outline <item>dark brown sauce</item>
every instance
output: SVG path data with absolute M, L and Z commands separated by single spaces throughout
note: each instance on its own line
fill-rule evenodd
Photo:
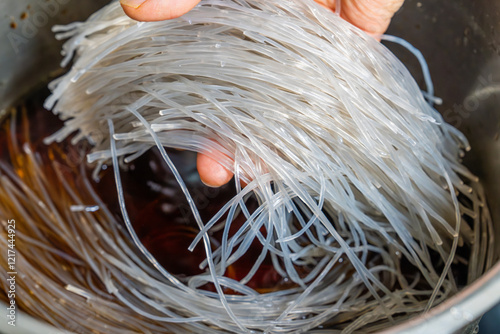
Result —
M 150 251 L 166 270 L 182 279 L 205 272 L 208 268 L 200 269 L 199 265 L 206 257 L 205 249 L 201 241 L 191 253 L 188 248 L 199 230 L 187 201 L 172 173 L 160 157 L 158 149 L 154 148 L 121 169 L 121 174 L 127 211 L 136 233 L 146 248 Z M 199 211 L 204 224 L 231 198 L 235 195 L 234 185 L 230 184 L 216 189 L 205 186 L 200 180 L 195 167 L 196 156 L 193 152 L 167 151 L 181 174 Z M 49 93 L 46 89 L 42 89 L 23 101 L 17 109 L 16 124 L 18 141 L 26 140 L 21 135 L 23 126 L 28 126 L 29 139 L 35 151 L 42 156 L 43 161 L 49 161 L 55 157 L 50 157 L 47 148 L 42 139 L 55 132 L 62 126 L 62 121 L 41 106 Z M 276 272 L 268 255 L 257 272 L 247 285 L 261 292 L 267 292 L 290 287 L 290 283 Z M 113 171 L 109 165 L 100 171 L 100 181 L 92 183 L 97 193 L 119 221 L 123 221 L 119 206 Z M 91 174 L 95 166 L 87 165 L 85 155 L 89 148 L 85 141 L 73 146 L 68 139 L 60 143 L 50 145 L 65 153 L 57 157 L 58 161 L 73 170 L 82 164 L 86 165 L 87 178 L 91 179 Z M 225 276 L 237 280 L 243 280 L 261 253 L 262 245 L 255 240 L 244 256 L 227 268 Z M 0 133 L 0 157 L 5 161 L 11 160 L 6 149 L 6 138 L 10 130 L 3 127 Z M 241 214 L 232 222 L 229 235 L 234 235 L 245 221 Z M 210 233 L 213 251 L 217 248 L 221 241 L 223 230 Z M 247 205 L 250 210 L 257 208 L 255 200 L 250 200 Z M 213 286 L 206 284 L 205 289 L 214 290 Z M 20 117 L 22 113 L 27 113 L 27 118 Z M 260 231 L 265 237 L 265 229 Z M 74 177 L 69 172 L 67 177 Z

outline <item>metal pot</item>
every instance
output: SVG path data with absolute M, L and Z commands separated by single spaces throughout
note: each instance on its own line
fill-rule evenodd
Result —
M 437 108 L 443 115 L 445 120 L 463 131 L 469 139 L 473 150 L 466 156 L 465 164 L 483 180 L 496 230 L 496 239 L 500 239 L 500 102 L 500 33 L 496 31 L 500 26 L 500 2 L 484 0 L 428 1 L 407 0 L 404 6 L 394 18 L 388 33 L 402 37 L 421 50 L 428 62 L 436 89 L 436 95 L 445 101 Z M 61 42 L 55 40 L 50 29 L 54 24 L 62 24 L 84 19 L 110 0 L 77 1 L 71 0 L 7 0 L 0 3 L 0 46 L 0 120 L 10 104 L 27 92 L 34 88 L 59 69 Z M 390 329 L 384 333 L 471 333 L 482 315 L 500 301 L 500 262 L 495 267 L 458 294 L 428 312 Z M 0 332 L 17 333 L 59 333 L 61 332 L 28 316 L 20 314 L 16 327 L 7 326 L 5 320 L 0 321 Z M 418 63 L 409 52 L 396 45 L 388 45 L 410 69 L 417 81 L 423 82 Z M 497 242 L 496 256 L 500 257 L 500 243 Z

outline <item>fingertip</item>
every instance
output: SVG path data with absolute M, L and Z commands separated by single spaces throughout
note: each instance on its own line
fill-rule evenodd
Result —
M 158 21 L 176 18 L 185 14 L 198 4 L 200 0 L 120 0 L 120 3 L 126 15 L 135 20 L 142 21 Z
M 220 163 L 206 155 L 201 153 L 199 153 L 197 157 L 197 166 L 198 172 L 200 176 L 201 181 L 206 185 L 212 187 L 219 187 L 229 182 L 233 178 L 233 173 L 225 168 Z
M 121 4 L 123 8 L 125 5 L 125 8 L 131 8 L 136 9 L 140 7 L 146 0 L 120 0 L 120 4 Z
M 144 14 L 141 14 L 141 12 L 137 10 L 140 6 L 136 7 L 132 6 L 128 4 L 124 4 L 124 2 L 122 1 L 120 1 L 121 6 L 125 14 L 131 18 L 138 21 L 145 21 L 144 18 Z

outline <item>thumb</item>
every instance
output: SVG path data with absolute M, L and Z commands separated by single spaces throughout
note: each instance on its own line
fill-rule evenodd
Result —
M 157 21 L 170 19 L 178 17 L 186 13 L 199 3 L 200 0 L 120 0 L 123 9 L 126 14 L 133 19 L 140 21 Z

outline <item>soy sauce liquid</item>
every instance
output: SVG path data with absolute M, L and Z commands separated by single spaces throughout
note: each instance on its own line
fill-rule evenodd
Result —
M 165 269 L 182 280 L 207 271 L 207 268 L 200 268 L 200 264 L 206 259 L 206 252 L 202 241 L 190 252 L 188 248 L 199 230 L 186 198 L 170 170 L 163 161 L 155 147 L 129 164 L 121 163 L 121 177 L 127 211 L 133 226 L 142 243 Z M 90 145 L 84 140 L 72 146 L 70 138 L 56 144 L 64 153 L 63 158 L 49 156 L 47 147 L 42 140 L 62 127 L 63 123 L 49 111 L 43 108 L 43 103 L 50 92 L 45 88 L 41 88 L 23 100 L 15 109 L 15 119 L 7 115 L 15 124 L 16 137 L 21 144 L 27 138 L 21 138 L 23 127 L 28 127 L 29 139 L 34 151 L 41 156 L 42 160 L 58 159 L 69 168 L 77 168 L 83 164 L 86 177 L 90 180 L 95 167 L 86 163 L 86 155 L 90 150 Z M 196 170 L 196 154 L 192 152 L 171 150 L 167 150 L 188 188 L 204 223 L 208 222 L 235 193 L 233 182 L 219 188 L 209 188 L 202 183 Z M 119 206 L 112 166 L 104 165 L 99 172 L 100 181 L 91 181 L 94 189 L 119 222 L 124 222 Z M 287 279 L 280 276 L 275 269 L 268 255 L 257 272 L 246 285 L 260 292 L 268 292 L 288 288 L 292 286 Z M 244 256 L 227 268 L 225 276 L 239 281 L 248 274 L 261 252 L 263 246 L 255 240 Z M 13 158 L 7 152 L 6 138 L 12 130 L 11 126 L 2 126 L 0 130 L 0 159 L 7 161 Z M 220 245 L 223 228 L 210 233 L 212 251 Z M 245 221 L 244 215 L 240 215 L 232 222 L 229 235 L 234 235 Z M 259 206 L 253 198 L 246 202 L 250 212 Z M 207 284 L 202 288 L 214 291 L 213 285 Z M 262 228 L 261 233 L 266 237 L 266 231 Z M 225 293 L 235 293 L 226 289 Z

